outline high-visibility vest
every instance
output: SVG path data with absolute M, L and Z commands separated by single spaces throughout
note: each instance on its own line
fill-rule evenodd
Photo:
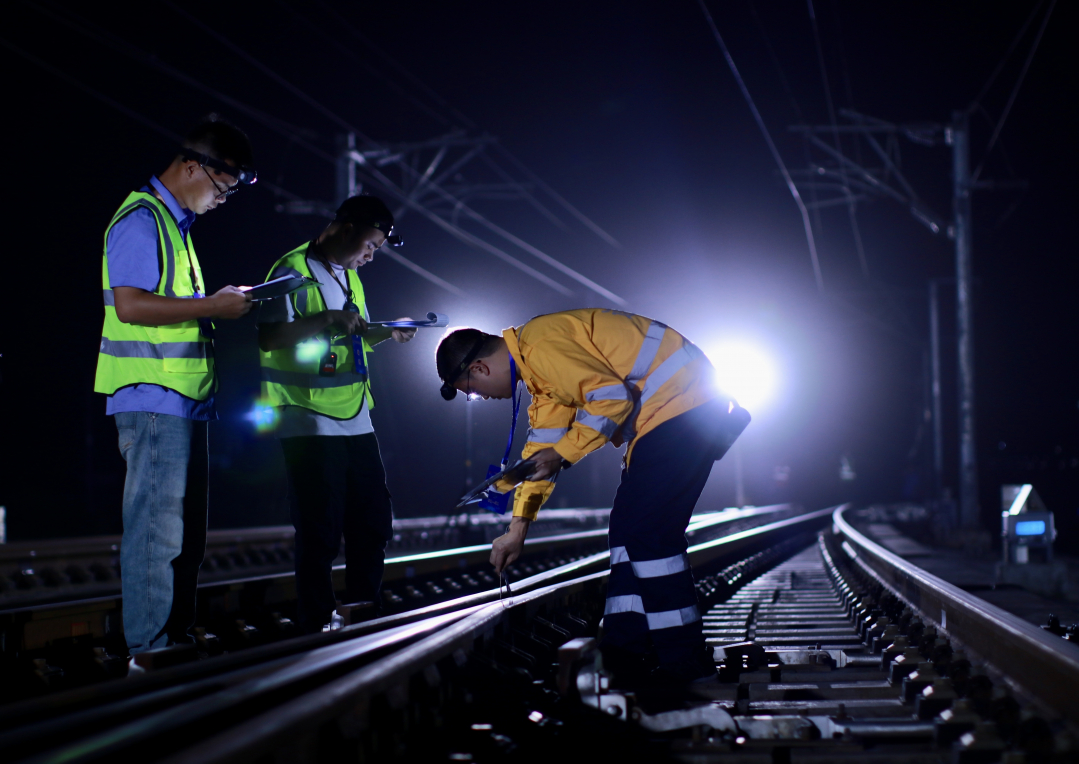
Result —
M 366 339 L 362 339 L 362 371 L 356 372 L 352 338 L 346 335 L 331 344 L 337 356 L 335 373 L 326 377 L 319 374 L 320 365 L 328 350 L 332 332 L 317 335 L 295 346 L 269 351 L 260 350 L 261 382 L 261 403 L 271 406 L 300 406 L 334 418 L 349 419 L 358 414 L 366 396 L 369 409 L 374 407 L 367 370 L 367 353 L 371 348 Z M 328 310 L 319 287 L 294 292 L 285 298 L 290 300 L 296 320 Z M 290 252 L 275 263 L 267 278 L 287 272 L 295 275 L 313 278 L 307 259 L 309 242 Z M 362 284 L 355 269 L 346 269 L 346 278 L 361 315 L 365 315 L 365 302 Z M 321 288 L 338 289 L 337 284 L 328 284 Z
M 107 249 L 109 232 L 122 218 L 140 208 L 149 209 L 157 223 L 161 277 L 154 294 L 169 297 L 187 298 L 204 294 L 202 275 L 190 235 L 182 236 L 176 221 L 164 203 L 151 193 L 133 191 L 114 215 L 106 231 L 102 263 L 102 279 L 105 314 L 95 380 L 95 391 L 111 395 L 122 387 L 143 383 L 159 385 L 196 400 L 205 400 L 216 389 L 212 340 L 201 333 L 198 319 L 158 326 L 150 326 L 121 322 L 116 314 L 113 290 L 110 286 Z

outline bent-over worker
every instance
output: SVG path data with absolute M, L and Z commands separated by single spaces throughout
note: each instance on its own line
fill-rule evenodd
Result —
M 499 572 L 520 556 L 529 526 L 554 488 L 553 480 L 565 460 L 573 464 L 608 442 L 628 444 L 621 478 L 610 517 L 609 535 L 611 572 L 604 616 L 604 662 L 619 677 L 639 678 L 658 662 L 649 679 L 663 683 L 683 683 L 715 677 L 715 665 L 706 651 L 696 593 L 688 559 L 685 530 L 714 463 L 727 446 L 720 422 L 734 402 L 715 386 L 713 368 L 703 353 L 677 331 L 643 316 L 601 309 L 581 309 L 540 316 L 495 337 L 475 329 L 456 329 L 444 336 L 436 352 L 436 365 L 446 399 L 456 390 L 486 399 L 511 397 L 519 379 L 533 397 L 528 412 L 530 430 L 521 456 L 538 464 L 532 478 L 518 486 L 508 532 L 494 541 L 490 561 Z

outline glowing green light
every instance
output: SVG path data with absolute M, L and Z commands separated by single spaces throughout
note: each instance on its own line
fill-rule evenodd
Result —
M 315 339 L 299 343 L 296 347 L 296 360 L 300 363 L 317 363 L 327 351 L 329 345 L 323 340 L 319 339 Z
M 265 433 L 272 432 L 276 427 L 280 418 L 279 412 L 277 408 L 261 400 L 257 400 L 251 410 L 243 417 L 254 424 L 255 428 L 258 433 Z

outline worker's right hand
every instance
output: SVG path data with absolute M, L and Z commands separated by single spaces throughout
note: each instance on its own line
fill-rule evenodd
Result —
M 326 313 L 330 321 L 330 325 L 334 330 L 335 334 L 363 336 L 367 331 L 367 326 L 366 322 L 360 314 L 355 312 L 343 310 L 327 310 Z
M 242 292 L 239 288 L 229 285 L 221 289 L 206 299 L 213 302 L 213 311 L 210 318 L 221 319 L 237 319 L 248 313 L 251 309 L 253 304 L 248 293 Z

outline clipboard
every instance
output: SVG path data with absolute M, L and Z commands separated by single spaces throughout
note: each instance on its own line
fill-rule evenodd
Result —
M 536 464 L 531 460 L 520 460 L 514 464 L 498 472 L 462 496 L 455 509 L 460 509 L 469 504 L 480 500 L 487 491 L 496 483 L 502 480 L 512 482 L 514 486 L 526 480 L 535 472 Z
M 371 321 L 367 322 L 368 326 L 380 326 L 390 328 L 440 328 L 448 326 L 449 322 L 448 315 L 429 311 L 426 315 L 426 319 L 412 320 L 378 321 Z
M 253 302 L 267 300 L 288 295 L 304 289 L 321 286 L 321 283 L 313 279 L 302 276 L 286 275 L 256 286 L 243 288 L 240 290 L 250 295 Z

